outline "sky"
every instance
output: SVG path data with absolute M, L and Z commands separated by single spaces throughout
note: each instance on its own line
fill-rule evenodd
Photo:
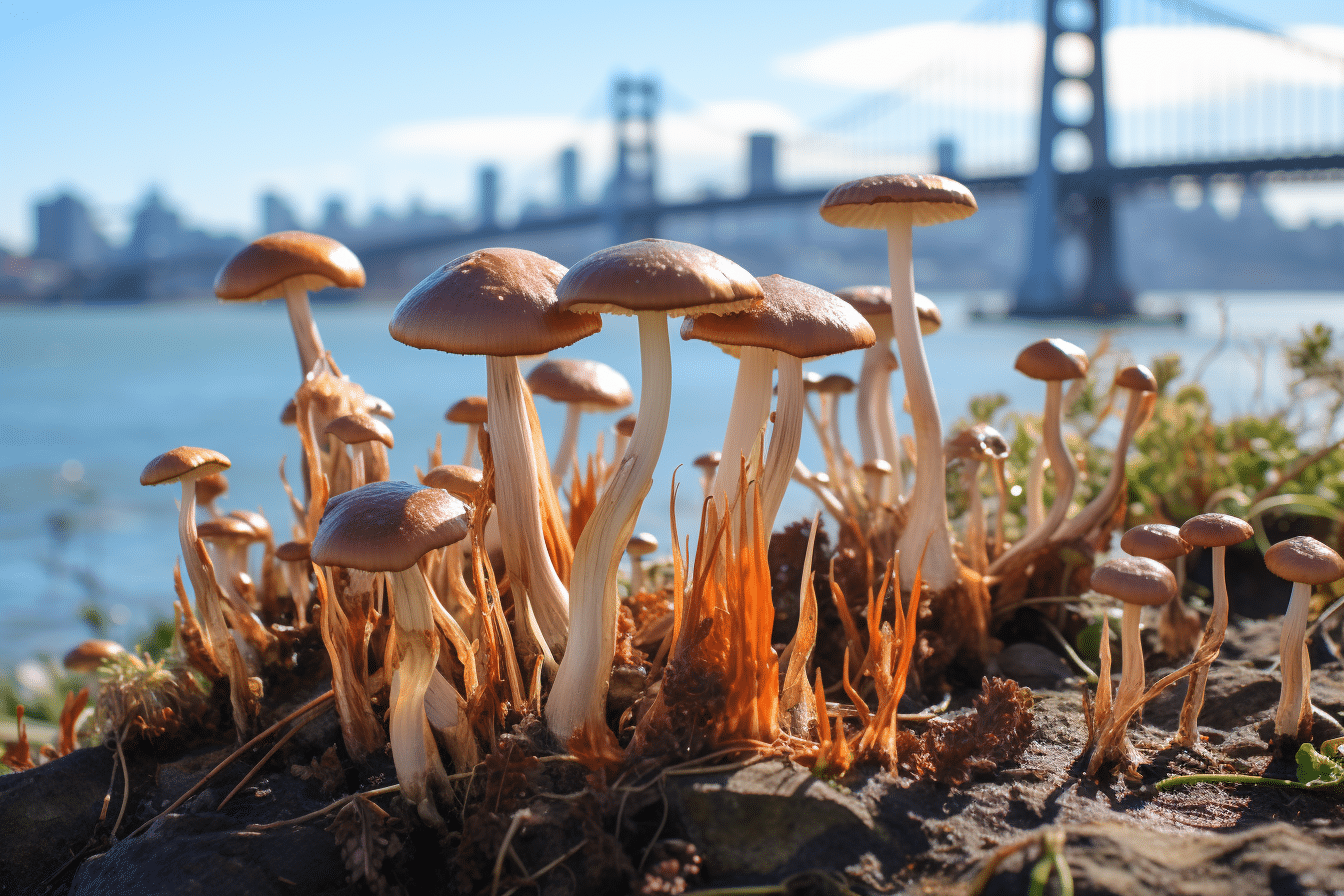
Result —
M 152 186 L 196 226 L 253 236 L 258 232 L 258 194 L 272 189 L 290 200 L 303 221 L 314 222 L 327 195 L 346 195 L 355 221 L 378 204 L 399 215 L 413 202 L 469 214 L 477 168 L 488 160 L 499 163 L 506 206 L 555 193 L 554 156 L 564 145 L 577 144 L 584 160 L 582 190 L 592 197 L 610 156 L 609 85 L 614 74 L 657 75 L 665 90 L 660 130 L 663 184 L 684 191 L 740 170 L 745 133 L 761 129 L 796 136 L 953 55 L 943 40 L 986 65 L 984 103 L 1004 104 L 1002 85 L 1036 77 L 1020 65 L 1033 29 L 1009 44 L 979 36 L 967 21 L 987 0 L 832 2 L 510 3 L 221 0 L 207 4 L 121 0 L 117 4 L 55 0 L 0 0 L 0 247 L 23 254 L 33 247 L 33 202 L 69 188 L 85 199 L 114 238 L 124 235 L 127 217 Z M 1344 4 L 1338 0 L 1219 0 L 1219 9 L 1302 36 L 1344 57 Z M 1177 80 L 1152 63 L 1176 52 L 1135 31 L 1111 50 L 1112 63 L 1139 72 L 1113 102 L 1140 108 Z M 1245 59 L 1248 79 L 1272 72 L 1309 83 L 1344 77 L 1344 66 L 1295 58 L 1291 69 L 1255 50 L 1212 39 L 1198 51 L 1213 60 Z M 1315 212 L 1344 214 L 1344 189 L 1325 190 Z

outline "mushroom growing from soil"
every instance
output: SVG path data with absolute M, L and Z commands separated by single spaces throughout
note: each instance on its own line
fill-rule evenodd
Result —
M 1001 572 L 1013 562 L 1028 557 L 1049 541 L 1065 518 L 1076 487 L 1077 471 L 1062 434 L 1062 382 L 1086 376 L 1089 358 L 1081 348 L 1064 340 L 1051 338 L 1037 341 L 1020 352 L 1015 364 L 1016 369 L 1031 378 L 1046 381 L 1046 395 L 1042 420 L 1042 438 L 1056 483 L 1054 500 L 1046 517 L 1040 526 L 1023 537 L 990 565 L 989 572 L 994 575 Z
M 477 438 L 480 426 L 486 423 L 488 418 L 487 403 L 485 396 L 469 396 L 458 401 L 445 412 L 445 421 L 454 423 L 465 424 L 468 428 L 461 465 L 470 465 L 477 449 Z
M 912 409 L 916 450 L 916 471 L 909 502 L 910 511 L 898 541 L 901 588 L 908 590 L 919 567 L 922 580 L 936 593 L 949 589 L 960 577 L 947 520 L 941 420 L 921 337 L 915 298 L 912 257 L 912 228 L 958 220 L 975 213 L 977 205 L 970 191 L 956 181 L 936 175 L 880 175 L 843 184 L 831 190 L 823 200 L 820 211 L 826 221 L 840 226 L 887 230 L 894 336 Z
M 563 310 L 556 302 L 555 288 L 565 273 L 565 267 L 532 251 L 509 248 L 481 249 L 449 262 L 416 286 L 398 305 L 388 326 L 392 337 L 417 348 L 486 356 L 488 423 L 495 466 L 495 497 L 505 555 L 517 607 L 515 621 L 520 647 L 526 655 L 536 651 L 549 658 L 566 643 L 569 627 L 569 596 L 548 554 L 542 501 L 556 501 L 543 454 L 532 438 L 535 410 L 517 363 L 517 356 L 539 355 L 571 344 L 601 329 L 600 315 Z
M 628 542 L 626 551 L 629 555 L 631 568 L 629 590 L 630 595 L 636 595 L 645 591 L 646 587 L 642 558 L 658 549 L 658 539 L 650 533 L 642 532 L 632 536 Z
M 1282 691 L 1275 717 L 1275 737 L 1284 743 L 1311 742 L 1312 714 L 1310 695 L 1310 661 L 1305 638 L 1309 604 L 1313 586 L 1327 584 L 1344 577 L 1344 561 L 1339 554 L 1318 540 L 1309 536 L 1297 536 L 1278 542 L 1264 553 L 1265 564 L 1272 573 L 1293 583 L 1289 605 L 1283 619 L 1280 643 L 1280 666 L 1282 677 Z
M 1191 674 L 1182 708 L 1179 727 L 1174 743 L 1188 747 L 1199 744 L 1198 715 L 1202 707 L 1209 668 L 1221 648 L 1228 624 L 1229 606 L 1225 568 L 1226 549 L 1249 539 L 1254 534 L 1250 524 L 1236 517 L 1218 513 L 1205 513 L 1187 520 L 1179 530 L 1181 538 L 1193 546 L 1212 549 L 1212 582 L 1214 601 L 1211 613 L 1196 655 L 1197 667 Z
M 990 557 L 987 543 L 985 515 L 979 484 L 979 473 L 982 463 L 1000 461 L 1008 455 L 1009 447 L 1002 435 L 988 423 L 977 423 L 967 428 L 948 442 L 947 451 L 949 458 L 963 460 L 962 486 L 968 497 L 966 533 L 966 549 L 973 568 L 983 575 L 987 569 Z M 1001 521 L 1003 515 L 1004 495 L 1001 480 L 996 476 L 995 485 L 998 497 L 998 516 Z
M 898 360 L 889 347 L 892 337 L 891 292 L 889 287 L 870 285 L 844 288 L 835 293 L 861 313 L 873 328 L 876 338 L 875 344 L 865 349 L 859 378 L 856 421 L 860 437 L 862 461 L 865 465 L 879 459 L 886 461 L 894 474 L 886 498 L 899 499 L 903 497 L 900 442 L 890 395 L 890 374 L 899 368 Z
M 583 413 L 605 413 L 623 409 L 631 404 L 633 397 L 628 381 L 618 371 L 601 362 L 581 359 L 562 358 L 543 361 L 528 373 L 526 381 L 533 393 L 567 405 L 565 430 L 551 470 L 554 482 L 563 483 L 575 458 L 580 420 Z
M 452 717 L 442 726 L 460 766 L 475 762 L 475 745 L 463 698 L 436 669 L 441 642 L 434 611 L 435 597 L 416 562 L 425 554 L 466 537 L 470 526 L 468 507 L 445 491 L 397 481 L 372 483 L 329 499 L 310 552 L 314 564 L 383 573 L 387 581 L 396 651 L 390 658 L 392 704 L 390 710 L 389 738 L 402 796 L 415 805 L 423 820 L 442 825 L 429 789 L 448 797 L 449 782 L 439 757 L 434 731 L 426 714 L 426 697 L 432 686 L 443 694 Z
M 556 289 L 561 308 L 572 311 L 632 314 L 638 318 L 641 352 L 641 393 L 636 427 L 624 454 L 576 544 L 571 580 L 571 639 L 545 707 L 550 729 L 564 742 L 583 724 L 605 725 L 604 708 L 614 652 L 618 598 L 616 586 L 617 568 L 649 488 L 666 431 L 670 408 L 672 370 L 667 317 L 741 311 L 763 295 L 757 280 L 735 263 L 701 247 L 673 241 L 646 239 L 601 250 L 576 263 Z
M 394 438 L 390 428 L 380 420 L 366 413 L 354 413 L 335 418 L 325 426 L 324 433 L 351 447 L 349 479 L 350 489 L 357 488 L 369 482 L 386 480 L 390 473 L 386 450 L 394 447 Z
M 324 348 L 311 312 L 307 293 L 329 287 L 358 288 L 365 286 L 364 270 L 352 252 L 338 241 L 322 235 L 298 231 L 284 231 L 259 238 L 230 259 L 216 277 L 214 288 L 216 296 L 225 301 L 259 301 L 277 298 L 285 299 L 298 351 L 302 375 L 306 375 L 324 354 Z

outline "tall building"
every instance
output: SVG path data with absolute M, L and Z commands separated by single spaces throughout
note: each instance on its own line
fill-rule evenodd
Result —
M 46 203 L 38 203 L 35 208 L 37 222 L 37 246 L 32 254 L 34 258 L 55 261 L 77 268 L 93 267 L 105 261 L 109 253 L 108 243 L 93 223 L 89 210 L 83 201 L 66 191 Z

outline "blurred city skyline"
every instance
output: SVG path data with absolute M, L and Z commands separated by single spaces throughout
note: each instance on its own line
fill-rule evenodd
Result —
M 660 187 L 675 195 L 714 185 L 731 191 L 740 185 L 744 135 L 752 130 L 794 135 L 868 94 L 888 88 L 944 50 L 940 38 L 984 56 L 966 19 L 985 4 L 952 0 L 930 17 L 928 7 L 871 3 L 811 6 L 679 4 L 675 13 L 638 5 L 586 4 L 578 16 L 539 4 L 490 9 L 401 2 L 370 12 L 350 4 L 223 3 L 200 9 L 140 1 L 107 8 L 81 3 L 0 2 L 0 100 L 10 112 L 0 156 L 0 248 L 23 255 L 34 249 L 34 204 L 71 191 L 93 207 L 96 224 L 118 243 L 130 236 L 132 214 L 155 189 L 197 227 L 252 236 L 262 227 L 258 198 L 268 191 L 286 199 L 302 222 L 320 222 L 330 197 L 341 196 L 351 220 L 365 221 L 381 207 L 398 218 L 417 207 L 470 216 L 480 165 L 499 166 L 502 211 L 513 216 L 528 201 L 554 199 L 556 154 L 567 145 L 579 149 L 581 191 L 591 200 L 611 168 L 610 77 L 616 71 L 657 74 L 666 91 L 659 125 Z M 1344 58 L 1344 4 L 1327 0 L 1228 0 L 1218 8 L 1280 29 Z M 1338 184 L 1266 196 L 1271 211 L 1290 224 L 1344 219 L 1344 187 Z M 1109 64 L 1132 67 L 1170 52 L 1135 33 L 1126 59 L 1117 41 Z M 1132 87 L 1112 105 L 1140 106 L 1155 99 Z M 1227 56 L 1237 48 L 1209 41 L 1190 52 Z M 1310 83 L 1312 71 L 1275 72 Z

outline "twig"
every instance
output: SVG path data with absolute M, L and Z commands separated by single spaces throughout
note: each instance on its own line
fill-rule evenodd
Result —
M 1068 657 L 1084 674 L 1088 684 L 1096 684 L 1099 680 L 1098 675 L 1081 659 L 1056 626 L 1042 615 L 1041 620 L 1048 630 L 1060 645 Z M 1102 637 L 1109 637 L 1109 619 L 1103 629 Z
M 503 896 L 511 896 L 525 885 L 534 884 L 543 876 L 573 856 L 589 843 L 591 838 L 584 838 L 583 840 L 554 860 L 535 872 L 530 874 L 522 881 L 503 894 Z
M 123 749 L 123 741 L 126 729 L 125 727 L 114 735 L 117 755 L 122 769 L 124 789 L 121 807 L 109 837 L 112 842 L 116 842 L 116 833 L 125 815 L 129 799 L 130 787 L 129 772 Z
M 302 824 L 323 816 L 341 807 L 358 797 L 369 798 L 399 792 L 401 788 L 400 783 L 381 788 L 346 795 L 325 807 L 298 817 L 262 824 L 256 824 L 248 825 L 244 830 L 259 832 L 286 826 Z
M 493 870 L 490 892 L 491 896 L 497 896 L 499 883 L 506 854 L 512 839 L 521 825 L 524 811 L 520 809 L 513 816 L 497 855 Z
M 145 831 L 156 821 L 179 807 L 198 792 L 219 773 L 243 754 L 291 721 L 325 701 L 333 699 L 335 692 L 330 691 L 310 701 L 275 723 L 240 747 L 208 773 L 170 805 L 157 815 L 147 821 L 129 835 L 127 839 L 137 836 Z
M 658 827 L 651 838 L 648 845 L 643 853 L 637 870 L 642 870 L 646 864 L 649 854 L 656 843 L 664 828 L 669 815 L 670 805 L 666 797 L 665 787 L 660 778 L 659 789 L 663 804 L 663 814 Z
M 278 740 L 273 746 L 253 767 L 220 803 L 217 809 L 222 810 L 225 805 L 247 784 L 258 774 L 274 754 L 294 737 L 306 725 L 320 716 L 320 710 L 325 710 L 324 706 L 315 707 L 308 717 L 297 723 Z

